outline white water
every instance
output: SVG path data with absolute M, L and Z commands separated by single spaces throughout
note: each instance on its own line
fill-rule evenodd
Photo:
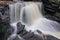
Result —
M 12 40 L 16 37 L 17 33 L 17 26 L 12 24 L 15 22 L 15 5 L 13 4 L 9 4 L 9 8 L 10 16 L 10 24 L 14 30 L 12 34 L 9 36 L 7 40 Z
M 15 3 L 15 22 L 20 20 L 20 12 L 21 8 L 25 5 L 22 3 L 19 2 Z
M 32 5 L 31 4 L 26 6 L 26 7 L 24 7 L 21 9 L 21 13 L 20 13 L 20 19 L 22 23 L 24 24 L 32 25 L 33 22 L 35 21 L 36 19 L 39 19 L 39 17 L 44 17 L 40 14 L 40 11 L 38 10 L 37 6 L 35 5 L 36 3 L 32 3 Z M 36 13 L 38 13 L 36 14 Z M 32 6 L 33 5 L 33 6 Z M 23 16 L 24 15 L 24 16 Z
M 56 37 L 60 39 L 60 34 L 57 35 L 56 33 L 60 32 L 60 24 L 55 21 L 50 20 L 43 17 L 41 13 L 43 12 L 39 11 L 39 9 L 37 5 L 38 4 L 34 4 L 33 2 L 33 4 L 26 6 L 23 8 L 22 7 L 21 14 L 21 18 L 20 19 L 22 23 L 23 24 L 27 25 L 25 27 L 25 29 L 28 31 L 32 30 L 30 31 L 35 32 L 37 30 L 39 30 L 45 34 L 48 35 L 48 34 Z M 22 16 L 25 15 L 24 17 Z M 41 4 L 40 3 L 40 5 L 41 5 Z M 42 6 L 41 7 L 42 9 Z M 41 10 L 41 9 L 40 8 L 40 10 Z
M 17 33 L 17 26 L 13 25 L 13 22 L 15 22 L 15 9 L 14 4 L 9 4 L 9 7 L 10 19 L 11 24 L 10 24 L 13 29 L 14 29 L 13 33 L 9 36 L 7 40 L 12 40 L 16 37 Z
M 15 26 L 11 24 L 13 29 L 14 29 L 14 32 L 9 36 L 7 40 L 12 40 L 16 37 L 17 33 L 17 26 Z
M 25 28 L 28 32 L 29 31 L 32 30 L 30 31 L 35 32 L 37 30 L 39 30 L 45 34 L 53 35 L 54 36 L 60 39 L 60 33 L 59 35 L 55 34 L 55 32 L 59 32 L 60 30 L 60 24 L 55 21 L 52 21 L 43 17 L 41 13 L 43 13 L 41 11 L 42 5 L 41 7 L 42 3 L 40 5 L 40 11 L 37 4 L 33 3 L 31 4 L 26 6 L 21 9 L 20 18 L 21 23 L 25 25 L 26 25 Z M 17 25 L 16 27 L 17 22 L 15 22 L 10 25 L 14 28 L 14 33 L 13 31 L 12 35 L 9 36 L 8 40 L 12 40 L 16 37 L 17 33 Z M 12 5 L 11 9 L 11 13 L 12 14 L 13 14 L 12 7 L 14 8 Z M 15 20 L 12 18 L 12 20 L 11 22 L 13 22 Z M 12 16 L 13 18 L 13 15 L 11 15 L 11 18 Z M 24 14 L 24 18 L 23 16 Z M 59 27 L 59 28 L 58 29 L 58 27 Z M 36 34 L 37 33 L 35 33 L 35 34 Z
M 14 4 L 9 4 L 9 9 L 10 17 L 10 21 L 11 23 L 15 22 L 15 8 Z
M 16 25 L 20 19 L 19 16 L 20 18 L 20 11 L 23 6 L 22 3 L 18 3 L 20 2 L 13 4 L 9 4 L 9 8 L 10 18 L 10 24 L 14 30 L 14 32 L 9 36 L 7 40 L 12 40 L 16 38 L 16 36 L 18 36 L 20 40 L 21 39 L 22 40 L 22 38 L 17 35 L 17 26 Z

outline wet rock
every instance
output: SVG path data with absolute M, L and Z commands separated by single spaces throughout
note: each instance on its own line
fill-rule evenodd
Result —
M 28 33 L 26 30 L 24 30 L 20 32 L 19 35 L 23 37 L 24 35 Z
M 26 33 L 24 36 L 23 34 L 23 38 L 25 38 L 27 40 L 27 39 L 31 39 L 34 35 L 34 33 L 30 32 Z
M 17 29 L 18 29 L 17 33 L 19 34 L 20 32 L 24 30 L 25 26 L 26 25 L 22 25 L 21 22 L 18 22 L 17 25 Z
M 14 30 L 11 26 L 7 24 L 8 25 L 1 24 L 3 25 L 0 25 L 1 30 L 0 28 L 0 36 L 1 34 L 0 39 L 1 40 L 7 40 L 8 37 L 12 34 Z
M 18 35 L 17 35 L 14 40 L 25 40 L 25 39 Z
M 46 18 L 56 21 L 60 23 L 60 11 L 59 6 L 60 4 L 52 1 L 51 2 L 48 0 L 42 0 L 44 7 L 45 14 L 44 14 Z
M 48 40 L 60 40 L 60 39 L 58 39 L 55 37 L 50 35 L 46 35 L 47 39 Z

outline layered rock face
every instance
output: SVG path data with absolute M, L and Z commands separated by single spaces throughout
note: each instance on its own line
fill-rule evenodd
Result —
M 60 5 L 59 7 L 60 3 L 59 2 L 55 2 L 55 0 L 46 0 L 42 0 L 44 6 L 45 14 L 44 14 L 46 18 L 57 21 L 58 22 L 60 22 Z M 56 0 L 57 1 L 59 0 Z

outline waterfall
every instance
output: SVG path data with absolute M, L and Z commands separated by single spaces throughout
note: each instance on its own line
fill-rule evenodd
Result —
M 55 37 L 60 39 L 60 34 L 56 34 L 59 32 L 60 32 L 60 24 L 55 21 L 50 20 L 46 18 L 42 15 L 42 10 L 41 12 L 42 6 L 42 2 L 41 4 L 40 2 L 38 7 L 38 3 L 35 3 L 27 4 L 23 7 L 22 3 L 20 6 L 20 3 L 15 3 L 17 4 L 11 4 L 9 5 L 10 9 L 10 17 L 11 21 L 10 19 L 11 24 L 10 24 L 14 30 L 14 33 L 13 31 L 12 35 L 9 36 L 8 40 L 12 40 L 16 37 L 17 33 L 17 28 L 16 24 L 19 22 L 20 22 L 25 25 L 25 27 L 26 31 L 30 32 L 29 31 L 36 33 L 34 34 L 38 34 L 34 31 L 38 30 L 45 34 L 45 35 L 49 34 L 50 35 L 55 36 Z M 19 38 L 21 38 L 20 36 Z M 22 8 L 21 9 L 21 7 L 22 7 Z M 19 16 L 20 16 L 20 17 L 19 18 Z
M 20 37 L 18 38 L 22 40 L 24 38 L 22 38 L 17 35 L 17 30 L 18 32 L 17 27 L 17 23 L 19 22 L 20 18 L 20 12 L 21 8 L 25 5 L 24 4 L 17 2 L 18 3 L 10 4 L 9 3 L 9 7 L 10 19 L 10 24 L 14 30 L 12 34 L 9 36 L 7 40 L 12 40 L 16 38 L 16 36 Z
M 60 39 L 60 34 L 57 35 L 58 32 L 60 32 L 60 24 L 55 21 L 50 20 L 46 18 L 43 16 L 41 11 L 40 11 L 42 7 L 40 3 L 40 7 L 41 6 L 39 11 L 39 9 L 36 3 L 35 3 L 28 5 L 22 8 L 21 11 L 21 12 L 20 16 L 21 14 L 20 19 L 23 24 L 25 24 L 25 29 L 28 31 L 36 32 L 34 31 L 38 30 L 42 31 L 44 34 L 48 35 L 47 34 L 54 36 L 55 36 L 55 37 Z
M 9 36 L 7 40 L 12 40 L 16 37 L 17 33 L 17 26 L 14 26 L 13 24 L 15 21 L 15 8 L 14 4 L 9 4 L 9 8 L 10 18 L 10 24 L 14 30 L 12 34 Z
M 30 4 L 30 5 L 28 5 L 26 7 L 24 7 L 21 9 L 21 14 L 20 14 L 21 16 L 20 16 L 20 19 L 22 23 L 30 25 L 34 22 L 34 20 L 38 19 L 39 17 L 43 17 L 42 14 L 40 15 L 40 12 L 39 9 L 37 7 L 34 3 L 32 5 Z M 32 7 L 30 8 L 30 6 Z M 31 10 L 31 9 L 33 9 Z M 25 15 L 25 14 L 27 14 Z M 32 5 L 33 5 L 33 6 Z M 28 10 L 29 9 L 29 10 Z M 37 13 L 37 14 L 36 13 Z M 32 16 L 33 16 L 33 17 Z
M 19 2 L 15 3 L 15 22 L 19 21 L 20 19 L 20 11 L 23 6 L 24 8 L 24 4 Z
M 18 2 L 19 3 L 15 3 L 15 22 L 21 20 L 19 19 L 20 15 L 20 3 Z
M 10 23 L 16 22 L 15 21 L 15 8 L 14 4 L 9 4 L 9 8 L 10 18 Z
M 13 40 L 17 35 L 17 26 L 15 26 L 11 24 L 13 29 L 14 29 L 14 32 L 9 36 L 7 40 Z

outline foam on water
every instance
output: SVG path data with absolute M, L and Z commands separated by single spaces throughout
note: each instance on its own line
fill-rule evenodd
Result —
M 37 19 L 40 17 L 43 17 L 42 14 L 40 15 L 41 12 L 39 10 L 37 6 L 36 6 L 33 2 L 31 6 L 31 4 L 26 6 L 21 9 L 21 13 L 20 16 L 21 14 L 20 18 L 21 22 L 25 24 L 30 25 Z M 32 7 L 32 5 L 33 5 L 33 6 Z M 37 14 L 36 15 L 36 13 L 37 13 Z
M 7 40 L 13 40 L 17 35 L 17 25 L 16 25 L 18 22 L 20 18 L 19 19 L 20 15 L 20 11 L 21 9 L 24 5 L 21 3 L 18 2 L 14 4 L 9 4 L 9 7 L 10 11 L 9 9 L 10 15 L 10 24 L 14 30 L 14 32 L 9 36 Z
M 20 22 L 25 25 L 25 26 L 26 31 L 30 32 L 28 31 L 35 32 L 37 30 L 38 30 L 44 33 L 45 34 L 53 35 L 54 36 L 58 38 L 60 38 L 60 36 L 55 34 L 55 32 L 59 32 L 60 30 L 60 24 L 55 21 L 54 21 L 44 18 L 42 14 L 41 13 L 43 12 L 39 11 L 41 10 L 42 6 L 41 7 L 42 3 L 40 5 L 40 10 L 39 9 L 37 4 L 36 3 L 32 3 L 32 4 L 26 6 L 21 9 L 20 18 Z M 8 40 L 12 40 L 16 37 L 17 33 L 17 26 L 15 25 L 19 22 L 15 22 L 10 25 L 13 27 L 14 31 L 12 34 L 11 36 L 10 34 L 10 38 L 9 36 Z
M 60 33 L 59 35 L 54 34 L 57 32 L 60 32 L 60 24 L 55 21 L 53 21 L 43 17 L 43 15 L 41 13 L 43 12 L 39 11 L 38 5 L 37 7 L 37 4 L 34 4 L 33 2 L 33 4 L 26 6 L 23 8 L 22 7 L 21 14 L 21 22 L 26 25 L 25 28 L 28 32 L 29 31 L 35 32 L 36 30 L 40 30 L 41 31 L 45 34 L 53 35 L 54 36 L 60 39 L 60 35 L 59 37 Z M 41 3 L 40 5 L 42 5 Z M 42 6 L 41 7 L 42 9 Z M 41 9 L 40 8 L 40 10 L 41 10 Z M 23 17 L 23 15 L 24 15 L 24 16 Z
M 12 28 L 14 29 L 13 33 L 9 36 L 7 40 L 12 40 L 16 37 L 17 33 L 17 26 L 15 26 L 16 24 L 15 25 L 11 24 Z

